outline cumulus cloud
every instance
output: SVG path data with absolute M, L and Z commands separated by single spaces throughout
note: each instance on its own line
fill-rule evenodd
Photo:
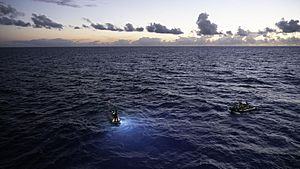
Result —
M 93 4 L 89 4 L 81 5 L 76 4 L 74 0 L 33 0 L 36 1 L 48 3 L 50 3 L 62 6 L 66 6 L 75 8 L 86 7 L 93 7 L 97 5 Z
M 129 23 L 125 25 L 124 30 L 128 32 L 136 31 L 135 30 L 135 29 L 132 24 Z
M 88 28 L 90 27 L 84 24 L 82 24 L 82 27 L 84 28 Z
M 27 22 L 25 22 L 21 20 L 16 20 L 11 18 L 5 17 L 1 17 L 0 20 L 0 25 L 13 25 L 23 27 L 27 27 L 31 26 L 31 24 Z
M 42 15 L 32 14 L 32 18 L 31 18 L 34 23 L 34 27 L 39 28 L 43 28 L 43 27 L 47 29 L 53 29 L 51 28 L 58 29 L 63 29 L 63 25 L 55 22 L 50 19 L 44 15 Z
M 24 13 L 18 11 L 14 8 L 9 5 L 7 5 L 0 3 L 0 15 L 1 17 L 4 16 L 11 18 L 15 18 L 19 16 L 24 16 Z
M 137 26 L 136 31 L 140 32 L 144 31 L 144 28 L 142 27 L 138 27 Z
M 206 13 L 201 13 L 198 18 L 198 19 L 196 23 L 198 26 L 199 30 L 197 34 L 200 35 L 210 35 L 221 34 L 217 32 L 217 25 L 215 23 L 211 23 L 211 22 L 212 21 L 208 20 L 208 16 L 210 16 Z
M 76 26 L 75 25 L 74 29 L 82 29 L 80 27 Z
M 300 32 L 300 29 L 299 20 L 293 20 L 293 19 L 289 21 L 285 21 L 284 18 L 282 20 L 275 24 L 275 25 L 285 33 Z
M 183 34 L 183 33 L 180 28 L 177 28 L 169 29 L 165 26 L 161 25 L 162 24 L 151 23 L 150 25 L 146 27 L 147 31 L 150 32 L 160 33 L 167 34 L 173 34 L 177 35 L 179 34 Z
M 93 22 L 89 19 L 84 17 L 82 19 L 87 22 L 90 23 L 91 23 Z
M 5 5 L 4 3 L 0 3 L 0 25 L 11 25 L 23 27 L 29 27 L 31 24 L 27 22 L 25 22 L 21 20 L 15 19 L 19 16 L 24 16 L 24 14 L 23 13 L 18 11 L 14 8 L 9 5 Z
M 226 34 L 232 36 L 233 35 L 232 31 L 226 31 Z
M 262 31 L 258 31 L 258 34 L 266 34 L 270 32 L 276 32 L 276 30 L 268 27 L 267 27 Z
M 84 20 L 89 23 L 90 23 L 90 26 L 95 29 L 99 30 L 103 30 L 116 31 L 123 31 L 123 29 L 119 28 L 114 25 L 110 23 L 102 24 L 97 23 L 93 23 L 92 21 L 87 18 L 83 18 L 83 20 Z M 87 28 L 89 27 L 85 25 L 85 26 L 82 27 Z
M 118 28 L 114 25 L 110 23 L 106 23 L 106 30 L 115 31 L 124 31 L 122 30 L 124 29 Z
M 95 28 L 93 29 L 102 30 L 106 30 L 105 26 L 101 24 L 96 23 L 98 24 L 91 23 L 91 27 Z
M 139 27 L 135 28 L 134 27 L 131 23 L 128 23 L 124 26 L 124 30 L 127 32 L 131 32 L 136 31 L 141 32 L 145 29 L 143 27 Z
M 243 29 L 240 27 L 239 26 L 237 33 L 237 35 L 242 36 L 247 36 L 250 32 L 251 31 L 247 31 Z

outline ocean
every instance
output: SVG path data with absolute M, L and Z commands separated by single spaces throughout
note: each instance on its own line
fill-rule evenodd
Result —
M 191 169 L 201 168 L 210 169 L 258 168 L 279 169 L 300 168 L 300 47 L 90 47 L 76 47 L 72 48 L 0 48 L 0 169 L 7 169 L 153 169 L 170 168 Z M 236 101 L 247 101 L 257 107 L 255 111 L 239 114 L 231 114 L 227 109 Z M 118 110 L 121 120 L 120 126 L 110 123 L 111 110 Z

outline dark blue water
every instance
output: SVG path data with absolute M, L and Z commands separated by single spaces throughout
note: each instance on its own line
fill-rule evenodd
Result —
M 0 168 L 49 169 L 59 168 L 76 169 L 90 169 L 99 168 L 103 169 L 180 168 L 293 168 L 300 168 L 300 47 L 123 47 L 114 48 L 0 48 Z M 247 114 L 233 115 L 228 112 L 229 105 L 238 100 L 245 100 L 258 107 L 258 110 Z M 110 123 L 108 117 L 109 111 L 114 108 L 119 110 L 122 122 L 120 126 L 115 126 Z

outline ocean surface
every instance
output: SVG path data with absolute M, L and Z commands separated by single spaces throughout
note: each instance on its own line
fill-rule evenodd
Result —
M 151 169 L 173 168 L 194 169 L 198 168 L 212 169 L 251 168 L 276 169 L 300 168 L 300 47 L 105 47 L 101 48 L 0 48 L 0 169 Z M 228 107 L 237 101 L 247 101 L 256 106 L 256 111 L 238 115 L 229 113 Z M 110 123 L 109 116 L 115 108 L 120 114 L 121 122 L 119 126 Z

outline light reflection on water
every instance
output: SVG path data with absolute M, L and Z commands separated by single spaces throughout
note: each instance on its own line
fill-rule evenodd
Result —
M 150 144 L 151 140 L 151 135 L 150 130 L 147 130 L 146 123 L 142 118 L 138 118 L 129 116 L 124 116 L 122 117 L 121 118 L 121 124 L 119 125 L 111 126 L 110 125 L 111 129 L 107 135 L 107 139 L 109 140 L 110 144 L 112 144 L 116 146 L 121 150 L 127 152 L 136 152 L 136 153 L 145 151 L 145 148 L 151 146 Z

